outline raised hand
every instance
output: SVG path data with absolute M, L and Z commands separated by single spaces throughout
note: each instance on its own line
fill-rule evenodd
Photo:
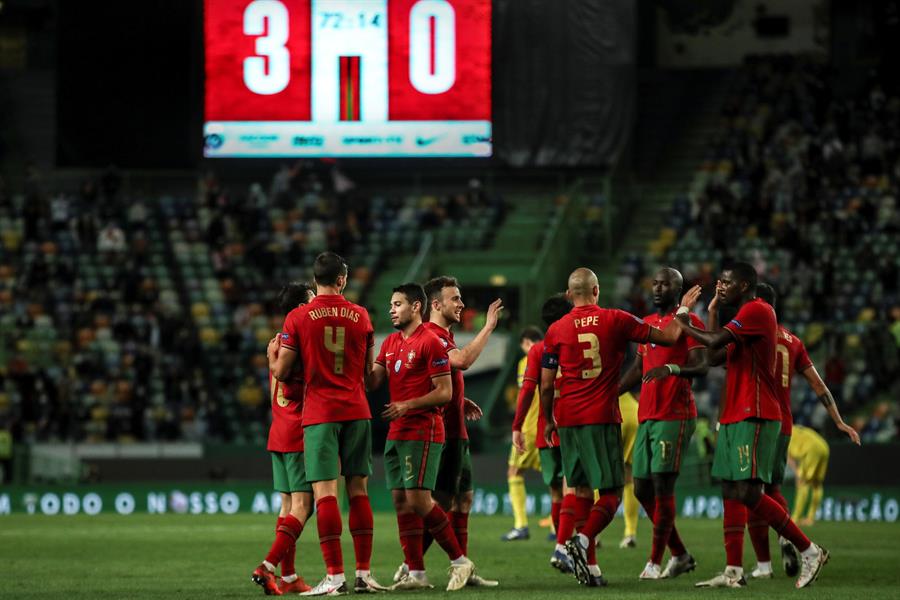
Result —
M 699 285 L 695 285 L 684 295 L 681 301 L 681 306 L 685 306 L 690 309 L 693 309 L 697 302 L 703 289 Z
M 485 326 L 491 330 L 495 329 L 497 325 L 503 309 L 503 303 L 501 299 L 497 299 L 491 303 L 487 310 Z

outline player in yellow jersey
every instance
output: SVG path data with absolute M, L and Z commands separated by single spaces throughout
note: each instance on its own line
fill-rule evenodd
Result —
M 536 445 L 540 407 L 538 392 L 535 388 L 531 403 L 520 425 L 525 447 L 522 454 L 512 445 L 508 462 L 508 474 L 509 496 L 514 518 L 514 527 L 502 537 L 502 541 L 513 541 L 529 539 L 529 535 L 526 505 L 526 491 L 523 472 L 528 469 L 541 471 L 539 451 Z M 543 336 L 538 327 L 530 326 L 523 330 L 520 336 L 520 347 L 524 354 L 518 363 L 517 374 L 517 381 L 520 391 L 525 383 L 526 366 L 529 352 L 535 344 L 542 340 Z
M 625 523 L 624 536 L 620 543 L 619 548 L 634 548 L 636 544 L 637 527 L 639 512 L 639 504 L 634 492 L 634 483 L 632 475 L 632 459 L 638 426 L 638 402 L 630 392 L 625 392 L 619 396 L 619 405 L 622 418 L 621 430 L 622 434 L 625 469 L 625 483 L 623 493 L 623 514 Z
M 793 520 L 804 526 L 813 524 L 823 496 L 823 484 L 827 469 L 830 452 L 828 442 L 813 429 L 795 424 L 788 448 L 788 460 L 797 477 L 797 490 L 792 517 Z M 805 517 L 800 519 L 808 499 L 809 502 Z

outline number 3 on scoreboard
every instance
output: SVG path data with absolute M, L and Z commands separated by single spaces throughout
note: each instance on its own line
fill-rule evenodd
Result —
M 599 340 L 595 334 L 591 333 L 581 333 L 577 338 L 579 343 L 589 343 L 589 348 L 583 350 L 583 356 L 590 359 L 592 363 L 592 368 L 588 369 L 582 370 L 582 379 L 592 379 L 598 377 L 602 371 L 602 360 L 599 351 Z
M 345 340 L 345 327 L 339 327 L 334 328 L 327 325 L 324 329 L 324 342 L 326 349 L 334 354 L 334 363 L 333 372 L 338 375 L 343 374 L 344 370 Z
M 258 36 L 255 41 L 255 55 L 245 58 L 243 64 L 243 73 L 244 83 L 250 91 L 260 95 L 272 95 L 284 91 L 290 80 L 290 55 L 286 46 L 289 34 L 288 24 L 289 20 L 288 10 L 283 3 L 277 0 L 255 0 L 246 7 L 243 17 L 243 30 L 245 35 Z

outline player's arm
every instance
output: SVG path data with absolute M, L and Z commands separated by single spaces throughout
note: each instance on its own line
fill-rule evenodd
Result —
M 409 411 L 415 409 L 439 406 L 449 403 L 452 395 L 452 384 L 449 372 L 432 377 L 433 390 L 423 396 L 404 401 L 389 403 L 381 413 L 382 418 L 389 421 L 402 417 Z
M 711 350 L 716 350 L 723 349 L 729 344 L 735 341 L 734 335 L 726 327 L 717 331 L 710 331 L 697 328 L 692 325 L 687 313 L 681 314 L 677 314 L 673 322 L 677 323 L 685 334 L 696 340 Z
M 279 381 L 287 381 L 290 377 L 292 371 L 297 359 L 298 353 L 293 349 L 287 346 L 281 345 L 278 350 L 276 359 L 273 365 L 270 361 L 270 367 L 275 378 Z
M 618 395 L 628 392 L 641 382 L 643 370 L 642 362 L 642 356 L 639 351 L 635 356 L 634 360 L 630 366 L 621 378 L 618 387 Z
M 383 363 L 377 362 L 373 362 L 370 370 L 365 374 L 365 383 L 366 391 L 374 391 L 381 387 L 387 375 L 387 371 Z
M 491 334 L 497 326 L 500 314 L 503 308 L 501 299 L 497 299 L 488 307 L 485 325 L 472 341 L 463 348 L 456 348 L 448 352 L 451 367 L 460 370 L 466 370 L 476 361 L 484 349 Z
M 719 322 L 718 307 L 719 291 L 722 285 L 721 281 L 717 281 L 716 292 L 713 298 L 710 302 L 707 308 L 708 313 L 707 322 L 707 330 L 712 331 L 720 331 Z M 707 361 L 710 366 L 719 366 L 725 363 L 727 358 L 727 351 L 724 347 L 715 350 L 707 349 Z
M 828 412 L 836 427 L 847 435 L 856 445 L 861 445 L 859 434 L 855 429 L 845 423 L 837 407 L 832 394 L 813 365 L 811 365 L 801 372 L 822 404 Z
M 674 320 L 661 330 L 654 327 L 650 327 L 648 342 L 663 346 L 672 346 L 677 342 L 683 331 Z M 679 310 L 683 307 L 688 309 L 688 313 L 694 307 L 699 297 L 702 290 L 700 286 L 696 285 L 691 288 L 683 297 L 680 305 Z
M 548 444 L 552 444 L 552 434 L 556 429 L 556 425 L 553 414 L 553 409 L 555 390 L 555 382 L 557 374 L 558 365 L 547 366 L 548 362 L 546 358 L 542 361 L 540 392 L 540 407 L 545 419 L 546 424 L 544 432 L 541 432 Z
M 645 383 L 655 380 L 663 379 L 671 375 L 686 378 L 701 377 L 707 374 L 709 367 L 707 360 L 706 351 L 704 348 L 694 348 L 688 352 L 687 362 L 683 365 L 669 364 L 652 369 L 644 376 L 642 381 Z

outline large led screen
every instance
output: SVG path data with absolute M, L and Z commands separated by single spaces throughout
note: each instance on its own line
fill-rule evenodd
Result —
M 205 0 L 205 156 L 214 157 L 330 156 L 335 157 L 485 157 L 491 155 L 491 0 Z

